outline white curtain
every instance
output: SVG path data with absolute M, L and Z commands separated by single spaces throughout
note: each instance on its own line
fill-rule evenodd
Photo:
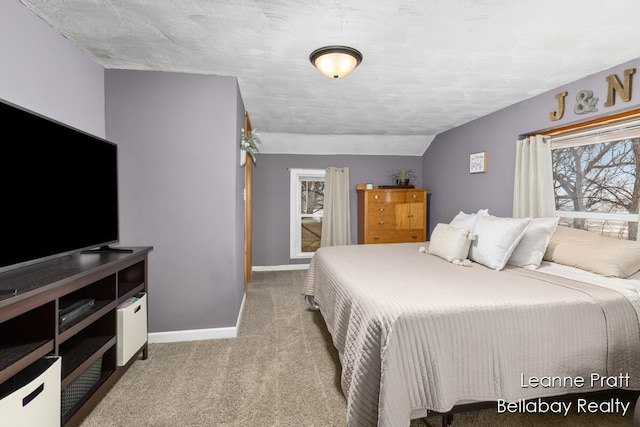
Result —
M 349 182 L 349 172 L 347 167 L 339 168 L 335 167 L 326 168 L 325 181 L 322 230 L 321 235 L 321 246 L 351 245 L 350 217 Z
M 555 213 L 555 201 L 553 187 L 553 179 L 551 145 L 542 135 L 537 135 L 517 141 L 516 162 L 514 185 L 513 214 L 514 218 L 531 217 L 553 217 Z

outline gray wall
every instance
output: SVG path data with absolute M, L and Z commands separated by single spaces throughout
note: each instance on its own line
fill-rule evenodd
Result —
M 121 210 L 123 244 L 156 246 L 150 257 L 150 331 L 208 328 L 234 325 L 242 295 L 242 170 L 236 167 L 243 107 L 235 78 L 200 77 L 157 73 L 148 84 L 137 77 L 128 80 L 129 73 L 141 76 L 150 73 L 113 71 L 113 82 L 105 84 L 104 70 L 16 0 L 0 3 L 0 98 L 101 137 L 113 136 L 120 145 L 122 205 Z M 638 59 L 530 99 L 439 135 L 422 158 L 385 156 L 318 156 L 260 155 L 254 176 L 254 265 L 277 265 L 293 263 L 289 258 L 289 171 L 289 167 L 322 168 L 329 166 L 350 166 L 351 187 L 363 182 L 388 183 L 388 175 L 397 168 L 410 168 L 422 175 L 422 185 L 430 189 L 431 226 L 451 219 L 458 210 L 470 211 L 485 208 L 498 215 L 511 215 L 516 138 L 524 134 L 637 107 L 640 102 L 640 85 L 635 83 L 631 102 L 625 103 L 618 99 L 614 107 L 604 108 L 607 87 L 604 77 L 614 72 L 621 77 L 625 68 L 640 66 Z M 581 89 L 591 89 L 599 98 L 598 113 L 581 116 L 572 113 L 574 95 Z M 485 150 L 489 152 L 489 173 L 469 175 L 468 154 Z M 556 109 L 555 93 L 568 89 L 567 110 L 563 121 L 549 122 L 548 113 Z M 355 242 L 355 189 L 352 195 L 352 223 Z M 144 99 L 135 100 L 135 92 L 148 91 Z M 105 114 L 105 102 L 118 108 Z M 122 143 L 117 137 L 127 134 Z M 113 124 L 104 117 L 114 117 Z M 108 135 L 104 122 L 109 121 Z
M 150 302 L 149 306 L 150 332 L 234 326 L 243 295 L 243 173 L 239 166 L 239 144 L 244 108 L 235 78 L 173 76 L 169 73 L 132 73 L 139 77 L 129 88 L 126 83 L 105 83 L 105 71 L 18 1 L 7 1 L 0 4 L 0 55 L 3 59 L 0 69 L 0 98 L 95 135 L 112 139 L 119 144 L 121 204 L 121 240 L 124 245 L 153 245 L 149 266 Z M 117 138 L 124 133 L 135 143 L 120 143 Z M 112 71 L 113 76 L 125 76 L 129 73 Z M 107 133 L 107 118 L 114 117 Z M 105 103 L 115 108 L 105 113 Z M 140 99 L 128 95 L 122 91 L 140 95 Z M 104 97 L 113 89 L 108 101 Z M 149 96 L 141 97 L 146 89 Z
M 244 110 L 236 79 L 207 76 L 178 76 L 166 73 L 111 71 L 111 83 L 105 83 L 105 70 L 25 7 L 17 0 L 0 3 L 0 55 L 3 59 L 0 69 L 0 98 L 95 135 L 112 139 L 119 144 L 121 207 L 121 240 L 124 245 L 155 245 L 150 255 L 150 331 L 164 331 L 234 326 L 243 295 L 243 172 L 239 167 L 239 142 Z M 121 133 L 128 136 L 123 143 L 117 139 Z M 105 103 L 115 108 L 106 114 Z M 129 74 L 138 76 L 127 82 Z M 116 75 L 124 80 L 120 87 Z M 106 129 L 111 116 L 114 120 Z
M 515 142 L 522 135 L 588 120 L 637 107 L 640 103 L 640 84 L 634 81 L 631 101 L 623 102 L 618 96 L 614 106 L 604 107 L 607 96 L 607 83 L 604 77 L 615 73 L 623 82 L 623 70 L 630 68 L 640 69 L 640 60 L 634 60 L 534 97 L 438 135 L 423 156 L 423 181 L 431 191 L 431 219 L 432 227 L 439 222 L 449 222 L 458 211 L 475 211 L 482 208 L 488 208 L 490 213 L 501 216 L 511 216 L 515 167 Z M 597 112 L 580 115 L 573 113 L 577 92 L 590 89 L 599 100 L 596 106 Z M 488 151 L 488 173 L 468 174 L 469 154 L 479 151 Z M 565 115 L 560 121 L 549 120 L 549 113 L 558 109 L 555 94 L 567 90 Z M 640 75 L 634 74 L 634 79 L 640 79 Z
M 149 277 L 149 328 L 151 332 L 202 329 L 235 326 L 244 291 L 243 274 L 243 175 L 239 163 L 239 143 L 244 111 L 235 78 L 147 71 L 107 70 L 105 74 L 107 137 L 119 145 L 119 159 L 121 239 L 123 245 L 154 245 Z
M 257 165 L 254 170 L 253 191 L 253 247 L 252 253 L 254 266 L 266 266 L 309 263 L 309 259 L 297 260 L 289 259 L 289 243 L 290 239 L 289 222 L 289 192 L 290 174 L 288 168 L 304 168 L 349 167 L 351 194 L 351 216 L 352 242 L 357 243 L 357 201 L 356 184 L 370 182 L 376 185 L 393 184 L 388 176 L 398 169 L 412 169 L 419 178 L 422 174 L 422 158 L 418 156 L 378 156 L 356 155 L 304 155 L 260 154 L 257 159 Z M 417 185 L 421 185 L 418 179 Z
M 104 96 L 104 70 L 17 0 L 0 2 L 0 57 L 2 61 L 0 68 L 0 98 L 36 112 L 40 114 L 101 137 L 105 135 Z

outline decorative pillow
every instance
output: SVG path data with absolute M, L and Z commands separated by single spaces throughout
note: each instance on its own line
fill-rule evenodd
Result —
M 637 272 L 628 277 L 627 278 L 627 279 L 632 280 L 636 280 L 640 281 L 640 271 Z
M 518 219 L 498 217 L 490 215 L 479 215 L 475 223 L 473 230 L 475 237 L 470 248 L 469 257 L 471 260 L 497 270 L 502 270 L 524 234 L 526 229 L 531 221 L 531 218 L 522 218 Z
M 427 253 L 432 254 L 451 262 L 455 260 L 463 261 L 467 259 L 471 242 L 469 239 L 469 227 L 457 228 L 448 224 L 438 223 L 434 229 L 431 235 Z
M 461 211 L 450 221 L 449 225 L 459 228 L 468 227 L 472 230 L 474 225 L 478 216 L 488 215 L 488 209 L 481 209 L 476 213 L 472 213 L 468 214 Z
M 608 277 L 627 278 L 640 270 L 640 242 L 624 240 L 603 236 L 583 230 L 558 226 L 551 239 L 544 255 L 544 260 L 575 267 Z
M 551 217 L 549 218 L 534 218 L 525 231 L 524 235 L 513 252 L 509 259 L 508 264 L 529 269 L 537 269 L 541 263 L 547 247 L 552 236 L 558 225 L 559 217 Z

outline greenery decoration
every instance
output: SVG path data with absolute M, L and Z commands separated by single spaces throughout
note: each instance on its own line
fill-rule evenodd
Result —
M 250 134 L 247 136 L 243 127 L 240 132 L 242 136 L 240 145 L 241 149 L 246 151 L 250 156 L 254 164 L 256 164 L 256 156 L 259 152 L 259 144 L 261 144 L 261 136 L 256 130 L 252 130 Z
M 398 170 L 391 175 L 390 178 L 396 182 L 398 184 L 404 183 L 406 186 L 411 179 L 415 179 L 415 174 L 412 170 L 408 169 L 403 169 L 405 170 Z

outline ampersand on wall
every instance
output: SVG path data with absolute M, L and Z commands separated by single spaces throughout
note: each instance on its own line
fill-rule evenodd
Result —
M 620 81 L 619 77 L 615 74 L 606 76 L 607 88 L 607 98 L 604 104 L 605 108 L 615 105 L 616 95 L 624 102 L 630 102 L 632 94 L 632 77 L 636 70 L 635 68 L 624 69 L 624 83 Z M 574 107 L 575 114 L 584 114 L 598 111 L 596 107 L 599 99 L 593 96 L 592 90 L 582 90 L 576 94 L 576 103 Z M 555 96 L 558 106 L 556 110 L 549 113 L 549 120 L 554 121 L 562 119 L 565 111 L 565 99 L 568 93 L 567 90 L 556 94 Z
M 593 91 L 589 90 L 583 90 L 578 92 L 576 96 L 576 104 L 573 111 L 577 114 L 584 114 L 598 111 L 595 107 L 599 99 L 593 97 Z

